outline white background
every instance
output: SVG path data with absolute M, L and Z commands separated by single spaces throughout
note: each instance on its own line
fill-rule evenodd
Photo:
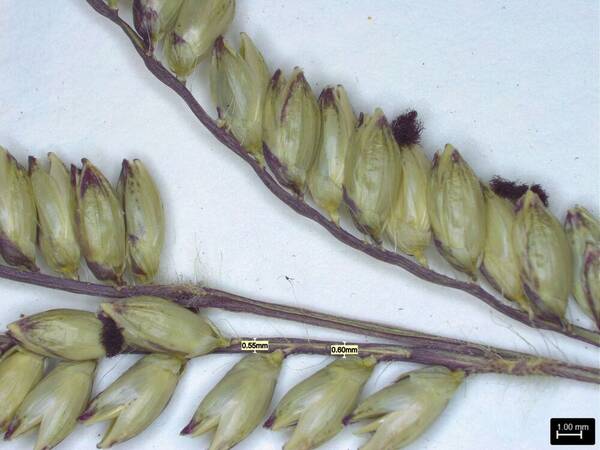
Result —
M 22 161 L 55 150 L 66 162 L 88 157 L 115 181 L 123 158 L 141 157 L 156 176 L 166 205 L 168 230 L 160 281 L 195 281 L 249 296 L 511 348 L 589 365 L 600 365 L 598 350 L 548 332 L 540 333 L 508 319 L 468 295 L 428 284 L 394 267 L 380 263 L 337 242 L 320 227 L 302 218 L 272 196 L 243 162 L 217 142 L 171 92 L 149 74 L 120 30 L 98 15 L 82 0 L 44 1 L 0 1 L 0 142 Z M 247 31 L 262 49 L 271 68 L 302 66 L 316 91 L 331 83 L 344 83 L 358 112 L 380 106 L 392 117 L 410 107 L 418 109 L 426 127 L 422 141 L 429 155 L 451 141 L 485 181 L 495 174 L 542 183 L 550 194 L 553 212 L 563 219 L 566 209 L 578 201 L 599 214 L 599 49 L 598 1 L 325 1 L 241 0 L 230 35 L 235 40 L 239 31 Z M 468 379 L 442 417 L 411 449 L 548 449 L 550 417 L 600 417 L 600 390 L 596 386 L 550 378 L 483 375 Z M 234 356 L 208 356 L 192 361 L 169 407 L 147 432 L 119 448 L 194 449 L 207 447 L 207 438 L 194 440 L 177 436 L 202 398 L 238 358 Z M 20 316 L 58 307 L 95 308 L 100 300 L 0 281 L 0 327 Z M 233 335 L 255 334 L 340 339 L 351 336 L 249 316 L 210 312 L 218 327 Z M 329 361 L 324 357 L 292 357 L 285 364 L 275 398 Z M 94 448 L 106 424 L 78 428 L 61 446 L 64 450 Z M 258 429 L 238 449 L 280 449 L 289 434 Z M 102 362 L 95 390 L 103 389 L 134 360 L 131 356 Z M 378 366 L 365 392 L 379 389 L 412 365 L 398 363 Z M 347 429 L 322 449 L 357 448 L 364 440 Z M 200 102 L 210 108 L 205 67 L 189 81 Z M 11 450 L 32 448 L 32 435 L 0 446 Z M 590 325 L 573 306 L 570 312 L 575 323 Z

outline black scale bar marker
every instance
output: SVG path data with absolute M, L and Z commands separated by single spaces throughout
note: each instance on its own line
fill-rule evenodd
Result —
M 551 445 L 595 445 L 595 418 L 552 418 L 550 421 L 550 441 Z

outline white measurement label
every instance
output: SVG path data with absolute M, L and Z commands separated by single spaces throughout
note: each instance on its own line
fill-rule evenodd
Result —
M 330 348 L 331 352 L 331 355 L 338 356 L 346 357 L 348 355 L 358 355 L 359 351 L 359 346 L 350 344 L 342 343 L 344 344 L 332 344 Z
M 240 345 L 241 351 L 247 351 L 256 353 L 258 351 L 269 351 L 269 340 L 259 340 L 253 339 L 255 340 L 242 340 Z

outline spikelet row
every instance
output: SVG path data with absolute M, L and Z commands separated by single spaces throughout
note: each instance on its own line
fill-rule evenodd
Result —
M 158 272 L 164 240 L 164 214 L 159 192 L 149 173 L 140 160 L 124 161 L 116 190 L 101 172 L 88 159 L 83 159 L 81 169 L 71 165 L 70 171 L 55 153 L 49 153 L 47 168 L 34 157 L 29 157 L 29 170 L 24 169 L 9 152 L 0 146 L 0 253 L 8 264 L 30 270 L 38 270 L 36 262 L 36 242 L 48 268 L 68 278 L 78 278 L 81 256 L 85 258 L 89 268 L 97 279 L 121 285 L 127 266 L 137 282 L 144 283 L 150 282 Z
M 569 296 L 572 292 L 583 311 L 599 323 L 600 240 L 595 232 L 584 232 L 567 219 L 569 237 L 548 209 L 544 191 L 497 180 L 483 183 L 457 150 L 449 144 L 430 161 L 419 143 L 421 127 L 413 110 L 390 123 L 381 109 L 356 117 L 344 88 L 340 85 L 325 88 L 317 100 L 301 69 L 295 68 L 289 77 L 278 69 L 271 78 L 263 56 L 247 35 L 242 33 L 238 52 L 220 36 L 231 22 L 235 6 L 231 1 L 200 1 L 193 7 L 186 1 L 147 0 L 134 3 L 135 26 L 152 52 L 161 41 L 170 68 L 179 78 L 187 78 L 193 69 L 182 72 L 172 58 L 176 41 L 187 32 L 202 39 L 193 58 L 195 65 L 212 50 L 210 86 L 221 126 L 227 128 L 261 165 L 266 161 L 279 183 L 303 197 L 307 192 L 337 225 L 343 204 L 347 208 L 358 229 L 379 244 L 385 241 L 395 250 L 412 256 L 422 265 L 427 266 L 426 251 L 432 242 L 450 265 L 474 279 L 481 273 L 506 298 L 515 302 L 532 316 L 563 321 Z M 598 227 L 598 219 L 579 206 L 567 214 L 569 218 L 586 216 L 584 228 Z M 204 8 L 219 18 L 213 22 L 199 12 Z
M 261 76 L 237 80 L 240 71 L 235 54 L 220 38 L 213 51 L 211 86 L 221 121 L 244 145 L 252 135 L 251 153 L 261 162 L 265 160 L 280 183 L 302 196 L 308 191 L 316 203 L 338 225 L 341 206 L 345 205 L 358 229 L 379 244 L 385 239 L 394 250 L 413 256 L 422 265 L 427 266 L 425 252 L 433 241 L 440 253 L 454 268 L 476 279 L 479 272 L 508 299 L 513 300 L 532 316 L 563 320 L 569 296 L 572 291 L 586 313 L 597 321 L 600 310 L 598 295 L 598 248 L 600 244 L 597 233 L 589 232 L 582 238 L 571 238 L 571 246 L 564 230 L 547 207 L 545 195 L 541 189 L 520 186 L 497 179 L 487 184 L 480 180 L 458 150 L 449 144 L 430 161 L 418 142 L 420 127 L 414 112 L 403 115 L 390 124 L 382 110 L 376 109 L 372 115 L 355 116 L 345 90 L 340 86 L 325 88 L 317 101 L 301 70 L 296 68 L 288 80 L 279 69 L 267 83 L 262 120 L 262 139 L 265 145 L 262 154 L 257 145 L 261 121 L 252 120 L 260 100 L 254 94 L 263 92 L 265 80 L 264 58 L 254 55 L 253 61 L 261 61 L 253 71 Z M 598 219 L 578 206 L 568 217 L 586 215 L 584 228 L 598 227 Z M 242 39 L 243 49 L 252 48 L 252 55 L 259 53 L 245 34 Z M 231 105 L 253 105 L 252 114 Z M 577 233 L 583 228 L 570 226 L 567 231 Z
M 13 439 L 39 426 L 36 450 L 53 448 L 71 433 L 78 421 L 87 424 L 109 421 L 110 425 L 98 448 L 107 448 L 137 436 L 157 418 L 169 402 L 183 373 L 188 359 L 210 353 L 216 349 L 229 346 L 230 341 L 204 316 L 164 299 L 153 297 L 138 297 L 102 304 L 100 314 L 76 310 L 53 310 L 20 319 L 8 326 L 10 336 L 17 344 L 0 358 L 0 429 L 6 431 L 5 439 Z M 464 377 L 464 373 L 440 367 L 428 367 L 405 374 L 392 385 L 358 403 L 361 392 L 377 361 L 373 356 L 362 358 L 353 356 L 338 359 L 295 386 L 283 397 L 265 423 L 265 427 L 275 430 L 293 427 L 293 433 L 284 448 L 290 450 L 315 448 L 332 438 L 348 423 L 371 420 L 359 433 L 374 433 L 363 449 L 401 448 L 419 437 L 441 413 Z M 193 437 L 214 431 L 210 450 L 227 450 L 239 443 L 261 424 L 268 413 L 285 355 L 280 349 L 269 353 L 255 353 L 242 358 L 205 397 L 181 434 Z M 149 352 L 105 390 L 90 400 L 97 359 L 119 353 L 125 349 Z M 46 358 L 57 358 L 61 361 L 44 377 Z

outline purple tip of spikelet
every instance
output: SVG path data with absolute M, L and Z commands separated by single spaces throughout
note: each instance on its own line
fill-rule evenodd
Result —
M 357 125 L 355 126 L 360 127 L 364 122 L 365 118 L 365 114 L 362 112 L 360 113 L 359 114 L 357 120 Z
M 376 123 L 377 126 L 382 129 L 390 126 L 389 123 L 389 122 L 385 114 L 382 114 L 379 118 Z
M 29 156 L 28 159 L 28 171 L 30 175 L 37 165 L 37 159 L 33 156 Z
M 34 324 L 30 319 L 29 317 L 24 317 L 15 322 L 21 332 L 24 333 L 29 331 L 33 329 L 34 328 Z M 9 337 L 15 341 L 19 340 L 14 336 L 10 330 L 6 332 Z
M 570 227 L 576 227 L 580 226 L 582 222 L 582 218 L 581 214 L 577 211 L 573 209 L 569 210 L 568 209 L 565 220 L 565 224 L 569 226 Z
M 275 85 L 279 82 L 280 76 L 281 78 L 282 73 L 281 69 L 277 69 L 274 73 L 270 81 L 270 83 L 273 87 Z
M 119 177 L 118 184 L 122 186 L 125 186 L 127 182 L 131 175 L 131 164 L 128 159 L 124 159 L 122 160 L 121 171 Z
M 529 189 L 538 195 L 540 199 L 545 206 L 548 206 L 548 195 L 539 184 L 528 186 L 530 185 L 507 180 L 499 176 L 494 176 L 490 182 L 490 186 L 493 192 L 502 197 L 515 202 L 525 194 Z
M 276 419 L 276 418 L 275 414 L 272 414 L 265 422 L 263 425 L 264 428 L 269 429 L 272 427 Z
M 420 141 L 423 128 L 422 122 L 417 118 L 418 114 L 415 110 L 410 110 L 398 116 L 391 124 L 393 135 L 400 146 L 418 144 Z
M 323 106 L 329 106 L 334 104 L 335 99 L 334 92 L 334 88 L 330 86 L 323 89 L 319 97 L 319 103 Z
M 223 36 L 221 35 L 215 40 L 214 45 L 214 49 L 216 54 L 218 54 L 222 53 L 225 49 L 225 45 Z
M 72 164 L 70 166 L 70 177 L 71 185 L 74 189 L 75 188 L 77 187 L 77 183 L 80 172 L 80 170 L 76 165 Z
M 88 167 L 83 170 L 79 171 L 79 176 L 81 176 L 80 185 L 81 194 L 84 194 L 90 186 L 102 186 L 102 181 L 99 175 L 94 166 L 90 163 L 88 159 L 84 158 L 81 160 L 84 167 L 87 165 Z
M 181 430 L 180 435 L 185 436 L 183 435 L 188 435 L 193 433 L 196 426 L 199 423 L 192 419 L 185 427 Z
M 131 171 L 131 164 L 128 159 L 123 159 L 121 168 L 121 172 L 120 176 L 122 177 L 129 176 L 129 175 Z
M 101 341 L 106 351 L 106 356 L 111 357 L 117 355 L 122 351 L 124 344 L 124 340 L 123 335 L 114 320 L 104 313 L 99 313 L 98 318 L 102 324 Z
M 186 43 L 186 40 L 180 35 L 174 32 L 173 31 L 172 38 L 173 41 L 172 41 L 174 45 L 181 45 Z
M 295 66 L 297 67 L 294 67 L 294 71 L 297 71 L 296 76 L 292 81 L 292 86 L 296 83 L 307 83 L 303 70 L 299 66 Z
M 350 415 L 345 416 L 342 421 L 343 425 L 345 426 L 349 425 L 352 419 L 353 415 L 352 414 L 348 414 Z
M 89 409 L 85 411 L 78 417 L 78 421 L 83 422 L 87 421 L 88 420 L 95 414 L 95 410 L 91 409 Z
M 4 436 L 4 440 L 7 441 L 11 439 L 14 433 L 18 427 L 20 423 L 20 421 L 16 420 L 18 421 L 12 420 L 14 421 L 11 421 Z

